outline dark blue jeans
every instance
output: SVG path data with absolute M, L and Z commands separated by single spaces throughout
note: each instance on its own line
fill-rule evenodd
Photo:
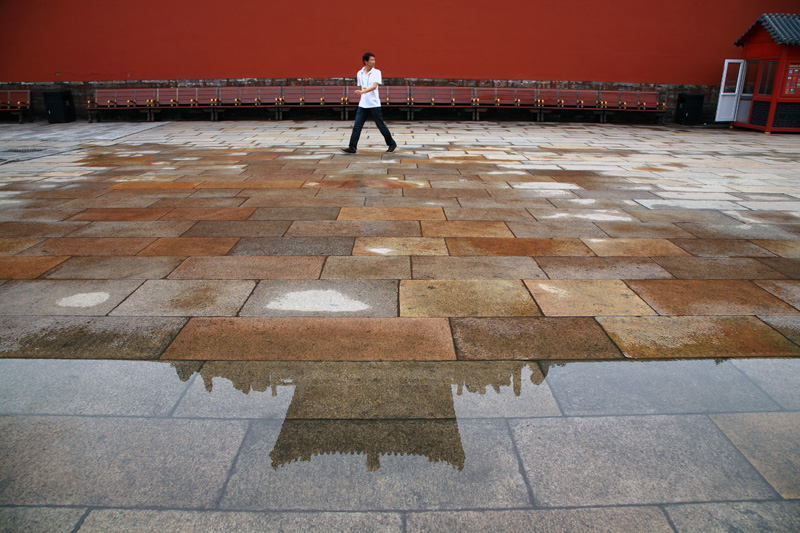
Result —
M 374 120 L 386 143 L 390 147 L 395 146 L 396 144 L 383 120 L 381 109 L 380 107 L 370 108 L 366 108 L 358 107 L 350 140 L 349 148 L 356 151 L 363 126 L 368 116 Z

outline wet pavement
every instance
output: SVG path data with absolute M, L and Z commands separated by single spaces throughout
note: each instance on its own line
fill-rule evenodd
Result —
M 722 129 L 604 125 L 505 123 L 392 123 L 399 150 L 386 155 L 378 131 L 365 130 L 358 155 L 339 153 L 350 133 L 348 122 L 280 122 L 44 124 L 0 125 L 0 213 L 0 524 L 7 531 L 178 530 L 478 530 L 795 531 L 800 529 L 800 200 L 798 137 Z

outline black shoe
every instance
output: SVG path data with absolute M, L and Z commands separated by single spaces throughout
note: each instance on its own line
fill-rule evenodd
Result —
M 356 152 L 356 151 L 348 147 L 348 148 L 341 149 L 342 152 L 349 154 L 355 154 Z
M 392 145 L 394 146 L 389 146 L 387 150 L 386 149 L 386 153 L 391 153 L 395 151 L 397 147 L 397 145 Z

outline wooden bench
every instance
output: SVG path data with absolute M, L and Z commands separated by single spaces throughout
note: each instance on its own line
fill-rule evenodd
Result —
M 474 120 L 480 120 L 480 113 L 492 108 L 526 108 L 537 115 L 537 120 L 542 121 L 545 113 L 559 110 L 590 111 L 599 115 L 602 122 L 606 122 L 606 116 L 615 112 L 635 111 L 661 114 L 662 120 L 666 105 L 654 91 L 575 89 L 487 87 L 387 85 L 380 88 L 382 105 L 406 111 L 408 120 L 413 119 L 414 112 L 426 108 L 470 109 Z M 89 121 L 99 116 L 99 111 L 133 109 L 147 114 L 147 120 L 154 120 L 155 114 L 167 109 L 201 109 L 210 113 L 212 120 L 218 120 L 219 113 L 227 109 L 254 107 L 268 107 L 275 111 L 276 119 L 281 119 L 283 111 L 303 107 L 331 108 L 340 110 L 342 119 L 348 119 L 348 112 L 356 107 L 359 100 L 353 96 L 357 87 L 336 85 L 280 86 L 276 85 L 255 87 L 188 87 L 120 89 L 96 89 L 94 97 L 88 100 Z M 0 103 L 0 109 L 11 109 L 10 101 L 19 98 L 14 109 L 20 111 L 29 109 L 29 102 L 21 99 L 29 96 L 27 91 L 1 91 L 0 96 L 6 96 Z
M 29 120 L 32 120 L 30 113 L 30 90 L 2 90 L 0 93 L 0 112 L 7 112 L 13 115 L 18 115 L 20 124 L 24 123 L 24 118 L 27 114 Z

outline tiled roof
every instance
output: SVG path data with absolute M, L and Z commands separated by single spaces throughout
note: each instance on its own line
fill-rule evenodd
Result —
M 766 29 L 777 44 L 792 45 L 800 45 L 800 14 L 762 14 L 752 26 L 738 39 L 733 43 L 737 46 L 743 46 L 746 39 L 759 23 Z

